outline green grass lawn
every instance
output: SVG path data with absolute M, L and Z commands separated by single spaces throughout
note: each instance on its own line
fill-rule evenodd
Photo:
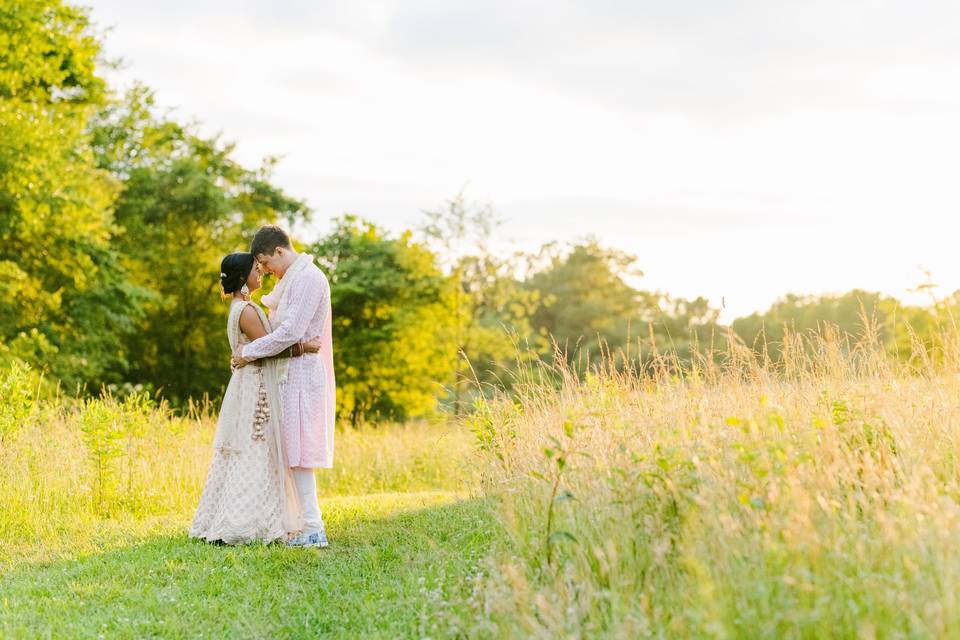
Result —
M 277 544 L 240 547 L 215 546 L 186 538 L 187 518 L 145 519 L 126 526 L 114 524 L 78 537 L 50 541 L 50 550 L 39 546 L 21 557 L 58 557 L 53 561 L 21 561 L 5 567 L 0 586 L 0 633 L 3 637 L 106 638 L 184 637 L 235 638 L 351 638 L 456 636 L 466 613 L 456 607 L 469 599 L 477 567 L 498 531 L 489 501 L 442 491 L 339 497 L 321 501 L 332 546 L 327 549 L 289 549 Z

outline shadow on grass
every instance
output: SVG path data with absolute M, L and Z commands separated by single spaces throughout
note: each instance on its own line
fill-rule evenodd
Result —
M 406 501 L 400 496 L 372 496 L 338 500 L 324 511 L 332 546 L 325 550 L 289 549 L 281 545 L 217 546 L 188 539 L 185 533 L 154 537 L 132 545 L 71 560 L 20 567 L 4 575 L 0 591 L 0 637 L 192 637 L 233 638 L 398 637 L 445 636 L 454 634 L 464 616 L 476 567 L 500 532 L 489 499 L 476 498 L 424 508 L 423 501 Z

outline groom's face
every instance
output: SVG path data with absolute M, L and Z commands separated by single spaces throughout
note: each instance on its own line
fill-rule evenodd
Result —
M 275 250 L 273 254 L 269 255 L 263 254 L 257 254 L 256 259 L 261 273 L 270 273 L 278 277 L 282 276 L 282 267 L 281 254 L 280 250 Z

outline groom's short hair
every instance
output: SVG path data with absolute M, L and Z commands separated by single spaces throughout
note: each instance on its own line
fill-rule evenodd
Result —
M 292 249 L 290 239 L 286 232 L 280 227 L 276 225 L 266 225 L 258 229 L 252 241 L 250 252 L 255 257 L 261 255 L 272 255 L 278 247 Z

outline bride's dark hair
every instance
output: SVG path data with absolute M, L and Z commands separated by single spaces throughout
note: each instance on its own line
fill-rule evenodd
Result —
M 224 294 L 231 294 L 239 290 L 245 284 L 254 264 L 254 257 L 252 253 L 242 252 L 230 254 L 223 258 L 220 267 L 220 281 Z

